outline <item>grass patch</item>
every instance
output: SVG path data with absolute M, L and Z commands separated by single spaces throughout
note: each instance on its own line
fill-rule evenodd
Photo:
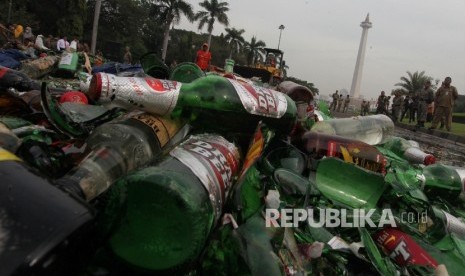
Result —
M 452 122 L 451 129 L 451 133 L 463 136 L 465 136 L 465 124 L 461 124 Z M 409 119 L 404 118 L 404 119 L 402 122 L 402 123 L 410 125 L 416 125 L 416 122 L 409 123 L 408 120 Z M 429 128 L 431 125 L 431 123 L 425 123 L 425 128 Z M 439 128 L 439 124 L 436 130 L 441 131 L 448 132 L 444 129 L 442 130 L 440 129 Z M 455 117 L 455 112 L 454 115 Z M 465 117 L 465 112 L 464 115 Z
M 465 117 L 465 113 L 453 113 L 453 116 L 458 117 Z

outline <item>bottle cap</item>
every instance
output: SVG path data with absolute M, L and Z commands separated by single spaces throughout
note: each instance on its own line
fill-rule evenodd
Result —
M 96 101 L 100 98 L 100 96 L 102 89 L 102 78 L 100 73 L 95 73 L 92 78 L 89 86 L 88 95 L 91 100 Z
M 88 100 L 85 94 L 81 92 L 77 91 L 68 91 L 61 96 L 59 100 L 59 103 L 70 102 L 85 104 L 88 104 Z
M 434 155 L 429 154 L 425 156 L 424 161 L 424 165 L 430 165 L 435 163 L 436 161 L 436 159 Z

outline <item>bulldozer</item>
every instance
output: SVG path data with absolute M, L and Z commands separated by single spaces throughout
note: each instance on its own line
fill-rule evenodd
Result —
M 266 57 L 264 62 L 258 62 L 252 66 L 248 66 L 234 65 L 233 72 L 245 78 L 251 78 L 256 77 L 260 78 L 263 83 L 267 83 L 273 86 L 277 85 L 284 80 L 284 76 L 283 69 L 285 65 L 285 61 L 283 60 L 283 56 L 284 52 L 278 49 L 264 48 L 266 53 Z

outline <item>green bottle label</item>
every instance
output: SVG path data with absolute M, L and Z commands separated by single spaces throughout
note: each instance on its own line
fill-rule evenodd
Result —
M 257 115 L 276 118 L 280 118 L 286 113 L 287 109 L 287 99 L 283 93 L 262 87 L 255 86 L 245 83 L 234 80 L 228 78 L 228 79 L 234 87 L 237 92 L 242 103 L 247 112 Z
M 189 168 L 199 179 L 207 190 L 214 209 L 216 220 L 221 216 L 223 204 L 228 195 L 229 191 L 234 179 L 237 175 L 239 168 L 239 163 L 240 159 L 239 152 L 236 146 L 220 136 L 215 135 L 203 134 L 189 137 L 187 140 L 170 152 L 170 155 L 177 159 Z

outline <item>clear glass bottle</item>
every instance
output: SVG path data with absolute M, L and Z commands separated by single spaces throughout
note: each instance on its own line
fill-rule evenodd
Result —
M 361 141 L 370 145 L 375 145 L 384 143 L 387 139 L 393 135 L 394 131 L 394 124 L 388 116 L 380 114 L 379 115 L 361 116 L 346 118 L 341 118 L 319 121 L 314 124 L 311 129 L 312 131 L 330 135 L 336 135 Z
M 179 143 L 187 134 L 189 128 L 180 121 L 143 113 L 131 115 L 124 119 L 113 121 L 102 125 L 95 129 L 86 141 L 89 153 L 81 163 L 61 179 L 57 181 L 64 184 L 64 188 L 71 189 L 81 195 L 88 201 L 93 199 L 108 189 L 109 186 L 120 177 L 133 170 L 147 165 L 161 155 L 163 148 Z M 74 186 L 69 184 L 74 182 Z

